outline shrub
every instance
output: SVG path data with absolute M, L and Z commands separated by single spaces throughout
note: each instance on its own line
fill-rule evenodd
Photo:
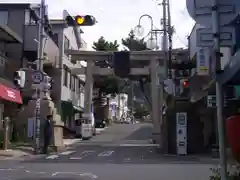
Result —
M 227 180 L 240 180 L 240 167 L 238 166 L 232 166 L 230 170 L 232 171 L 227 173 L 229 174 L 228 175 Z M 214 174 L 210 176 L 209 180 L 221 180 L 220 169 L 221 168 L 211 168 L 211 170 L 213 173 Z

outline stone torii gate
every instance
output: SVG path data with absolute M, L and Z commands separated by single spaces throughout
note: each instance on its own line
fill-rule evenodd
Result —
M 130 51 L 130 61 L 149 61 L 149 65 L 142 68 L 136 68 L 132 67 L 130 71 L 130 75 L 150 75 L 151 79 L 151 99 L 152 99 L 151 103 L 152 111 L 151 116 L 153 123 L 153 139 L 156 143 L 161 144 L 162 139 L 161 134 L 162 136 L 161 128 L 162 122 L 161 107 L 163 103 L 163 89 L 160 82 L 167 78 L 167 71 L 166 60 L 166 56 L 163 51 Z M 75 68 L 71 69 L 71 73 L 75 75 L 85 74 L 86 76 L 84 106 L 84 114 L 90 115 L 91 111 L 92 94 L 93 84 L 93 75 L 99 75 L 103 76 L 114 75 L 114 68 L 102 68 L 95 66 L 94 61 L 103 61 L 113 57 L 114 52 L 92 51 L 69 50 L 68 54 L 71 56 L 71 61 L 76 64 L 77 61 L 83 60 L 87 61 L 87 67 Z M 159 62 L 161 62 L 161 66 L 160 67 Z

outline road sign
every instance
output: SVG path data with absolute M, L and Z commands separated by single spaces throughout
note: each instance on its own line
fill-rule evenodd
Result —
M 214 44 L 212 32 L 213 32 L 212 28 L 200 28 L 196 30 L 197 42 L 197 46 L 202 47 L 212 47 Z M 223 46 L 232 46 L 233 42 L 233 28 L 229 27 L 221 27 L 220 36 L 220 45 Z
M 207 98 L 207 107 L 216 108 L 216 95 L 208 95 Z M 227 107 L 228 103 L 228 100 L 226 96 L 224 96 L 224 107 Z
M 186 0 L 187 9 L 189 14 L 197 23 L 205 26 L 206 27 L 212 27 L 212 1 L 210 0 Z M 219 8 L 220 20 L 219 18 L 220 24 L 221 25 L 225 25 L 227 24 L 237 16 L 238 12 L 240 12 L 240 1 L 238 0 L 218 0 Z
M 40 84 L 43 80 L 44 76 L 42 72 L 40 71 L 34 71 L 32 75 L 33 84 Z
M 210 64 L 209 60 L 210 52 L 209 48 L 205 47 L 203 47 L 199 49 L 197 53 L 197 74 L 200 76 L 208 76 L 209 74 L 209 62 Z

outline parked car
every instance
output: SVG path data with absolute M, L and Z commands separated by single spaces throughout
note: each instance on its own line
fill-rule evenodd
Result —
M 95 128 L 104 128 L 106 125 L 106 121 L 105 120 L 101 120 L 97 119 L 95 121 Z

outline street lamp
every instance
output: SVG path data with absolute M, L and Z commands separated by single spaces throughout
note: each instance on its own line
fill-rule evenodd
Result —
M 144 29 L 139 23 L 134 29 L 134 34 L 137 36 L 142 37 L 144 34 Z
M 156 38 L 153 37 L 153 20 L 152 16 L 148 15 L 149 14 L 145 14 L 143 15 L 139 18 L 139 20 L 138 24 L 134 29 L 134 34 L 137 36 L 142 37 L 144 34 L 144 29 L 142 25 L 141 26 L 141 21 L 143 17 L 148 17 L 151 21 L 150 39 L 147 40 L 147 44 L 146 45 L 148 49 L 157 49 L 158 45 L 157 47 L 157 42 Z
M 144 28 L 142 27 L 141 22 L 142 18 L 147 17 L 150 19 L 151 23 L 151 31 L 150 29 L 151 33 L 153 29 L 153 20 L 152 16 L 148 15 L 149 14 L 145 14 L 141 16 L 140 15 L 139 21 L 137 26 L 135 27 L 134 32 L 137 36 L 143 36 L 144 32 Z
M 146 45 L 148 49 L 157 49 L 158 47 L 156 38 L 155 38 L 151 36 L 151 37 L 147 40 Z

